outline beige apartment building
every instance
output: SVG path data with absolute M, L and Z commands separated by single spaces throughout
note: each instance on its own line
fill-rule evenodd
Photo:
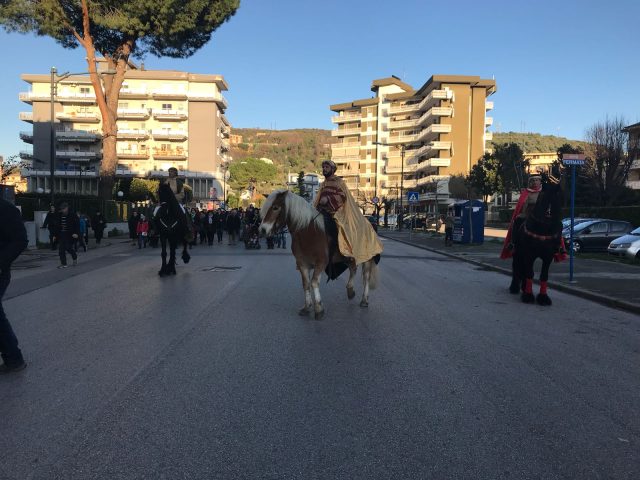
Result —
M 221 92 L 229 88 L 221 75 L 192 74 L 185 72 L 129 68 L 119 96 L 117 146 L 118 163 L 116 177 L 160 178 L 168 175 L 167 170 L 175 166 L 193 189 L 195 199 L 209 199 L 211 191 L 222 191 L 222 165 L 228 161 L 230 125 L 224 114 L 228 105 Z M 58 82 L 54 103 L 55 155 L 55 192 L 96 195 L 98 191 L 98 178 L 102 147 L 101 118 L 94 91 L 87 75 L 73 75 Z M 20 119 L 34 126 L 31 130 L 20 133 L 21 139 L 34 147 L 20 154 L 23 159 L 31 161 L 33 167 L 22 171 L 28 182 L 28 191 L 48 191 L 50 187 L 51 95 L 50 75 L 25 74 L 20 77 L 30 85 L 30 90 L 19 94 L 20 100 L 32 106 L 32 111 L 20 113 Z
M 486 115 L 494 103 L 486 99 L 496 91 L 496 81 L 473 76 L 447 75 L 434 75 L 421 87 L 416 89 L 395 76 L 374 80 L 371 87 L 374 97 L 329 106 L 336 114 L 331 120 L 338 126 L 331 134 L 339 140 L 332 147 L 332 159 L 338 166 L 338 175 L 342 176 L 355 198 L 398 197 L 401 191 L 419 191 L 421 209 L 426 209 L 436 199 L 435 188 L 439 202 L 449 202 L 448 179 L 451 175 L 468 173 L 485 152 L 485 144 L 493 135 L 486 130 L 492 123 L 492 118 Z
M 628 133 L 629 137 L 629 142 L 630 148 L 634 149 L 636 153 L 630 168 L 626 184 L 629 187 L 635 189 L 640 189 L 640 123 L 635 123 L 637 124 L 630 125 L 624 128 L 624 132 Z

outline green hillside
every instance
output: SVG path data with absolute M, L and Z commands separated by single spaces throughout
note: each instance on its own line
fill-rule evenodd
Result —
M 242 135 L 242 142 L 231 146 L 231 154 L 234 161 L 241 161 L 246 158 L 267 158 L 273 161 L 281 175 L 285 175 L 289 172 L 296 173 L 300 171 L 319 171 L 322 160 L 331 157 L 331 150 L 330 145 L 333 141 L 330 130 L 312 129 L 273 130 L 242 128 L 233 128 L 232 135 Z
M 532 133 L 506 132 L 504 133 L 493 133 L 493 144 L 515 143 L 519 145 L 525 153 L 548 152 L 556 152 L 558 148 L 567 143 L 575 147 L 579 146 L 584 148 L 585 142 L 567 139 L 567 138 L 550 135 L 544 135 Z

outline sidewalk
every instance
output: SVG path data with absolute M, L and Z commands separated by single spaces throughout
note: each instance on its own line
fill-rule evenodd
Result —
M 549 286 L 554 289 L 592 300 L 606 305 L 640 314 L 640 265 L 631 265 L 612 261 L 578 257 L 574 257 L 574 283 L 569 283 L 569 261 L 552 264 L 549 277 Z M 451 247 L 445 247 L 442 234 L 415 232 L 410 236 L 409 232 L 388 231 L 382 230 L 378 232 L 381 237 L 391 239 L 445 255 L 483 267 L 489 270 L 496 271 L 511 275 L 511 262 L 499 258 L 505 230 L 487 229 L 485 233 L 485 242 L 481 245 L 467 245 L 455 244 Z M 509 285 L 509 280 L 505 278 L 505 290 Z M 536 273 L 539 274 L 539 260 Z

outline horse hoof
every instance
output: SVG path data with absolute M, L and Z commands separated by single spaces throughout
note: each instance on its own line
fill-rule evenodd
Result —
M 368 306 L 368 301 L 362 300 L 359 305 L 361 306 L 359 307 L 367 308 Z
M 314 315 L 315 320 L 321 320 L 324 315 L 324 310 L 320 311 L 316 311 Z
M 159 276 L 162 277 L 166 275 L 166 272 L 162 270 L 161 269 L 158 273 Z
M 298 311 L 298 314 L 301 316 L 308 316 L 310 312 L 310 310 L 308 308 L 304 307 Z
M 536 298 L 537 303 L 542 306 L 551 306 L 552 302 L 550 298 L 547 294 L 538 294 Z
M 531 293 L 525 293 L 523 292 L 521 296 L 521 299 L 523 303 L 533 303 L 535 302 L 535 298 L 533 294 Z
M 190 260 L 190 255 L 185 253 L 185 254 L 182 255 L 183 262 L 186 264 L 188 264 Z
M 349 300 L 352 300 L 355 296 L 355 290 L 352 288 L 347 288 L 347 295 Z

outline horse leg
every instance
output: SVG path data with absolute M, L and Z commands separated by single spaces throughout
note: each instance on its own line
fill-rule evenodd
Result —
M 184 241 L 183 242 L 183 251 L 181 256 L 183 261 L 185 264 L 189 263 L 190 259 L 191 258 L 189 253 L 188 252 L 188 244 L 186 240 Z
M 550 254 L 548 258 L 544 258 L 540 276 L 540 289 L 539 293 L 536 298 L 537 304 L 544 306 L 549 306 L 553 304 L 550 298 L 547 293 L 547 285 L 549 269 L 553 258 Z
M 524 277 L 525 281 L 524 290 L 521 296 L 522 302 L 527 303 L 533 303 L 535 300 L 532 290 L 533 279 L 534 273 L 533 268 L 535 257 L 529 255 L 525 255 L 523 262 L 523 269 Z
M 360 303 L 360 307 L 368 307 L 368 298 L 370 286 L 370 282 L 372 269 L 373 260 L 369 260 L 362 264 L 363 286 L 363 293 L 362 298 Z
M 514 252 L 512 259 L 512 278 L 511 283 L 509 289 L 510 293 L 515 294 L 519 293 L 521 290 L 521 280 L 520 263 L 516 253 Z
M 311 286 L 313 290 L 315 319 L 317 320 L 321 319 L 324 314 L 324 308 L 322 302 L 320 293 L 319 282 L 321 275 L 324 271 L 323 265 L 317 263 L 314 268 L 314 271 L 311 280 Z
M 355 297 L 355 291 L 353 285 L 355 276 L 357 272 L 357 266 L 353 260 L 349 264 L 349 278 L 346 286 L 348 299 L 351 300 Z
M 298 265 L 298 269 L 300 272 L 302 280 L 303 288 L 305 296 L 305 302 L 304 307 L 299 310 L 299 315 L 304 316 L 309 315 L 312 305 L 312 298 L 310 288 L 310 268 L 306 265 Z
M 176 263 L 176 257 L 177 239 L 173 238 L 170 238 L 169 241 L 170 252 L 169 253 L 169 259 L 168 270 L 169 274 L 176 275 L 176 271 L 175 267 Z
M 161 234 L 160 237 L 161 249 L 161 253 L 162 263 L 160 271 L 157 273 L 161 276 L 167 275 L 168 273 L 166 258 L 167 256 L 167 240 L 165 236 Z

